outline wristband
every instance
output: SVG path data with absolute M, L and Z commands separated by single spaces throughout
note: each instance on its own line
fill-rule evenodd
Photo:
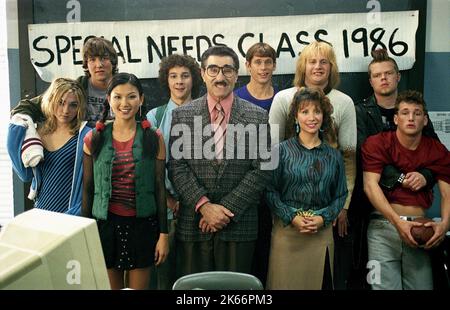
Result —
M 404 175 L 406 174 L 401 173 L 399 177 L 398 178 L 397 182 L 401 184 L 402 184 L 406 176 Z

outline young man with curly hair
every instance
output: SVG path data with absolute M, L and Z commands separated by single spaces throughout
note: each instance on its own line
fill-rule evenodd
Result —
M 169 95 L 169 99 L 168 103 L 153 109 L 147 115 L 147 119 L 151 121 L 153 125 L 159 128 L 163 134 L 166 147 L 166 159 L 168 160 L 169 153 L 168 148 L 172 118 L 172 111 L 179 106 L 189 102 L 198 96 L 201 83 L 201 78 L 200 67 L 193 57 L 186 55 L 173 54 L 161 60 L 159 75 L 159 82 L 163 90 Z M 176 222 L 175 218 L 179 205 L 179 198 L 172 184 L 166 175 L 165 183 L 166 185 L 166 195 L 168 215 L 169 239 L 170 252 L 167 261 L 156 268 L 156 273 L 157 282 L 156 286 L 151 284 L 151 288 L 170 290 L 176 278 L 176 271 L 175 232 Z

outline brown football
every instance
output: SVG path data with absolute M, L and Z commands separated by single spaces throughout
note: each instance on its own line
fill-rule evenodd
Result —
M 429 227 L 422 226 L 418 227 L 412 227 L 411 230 L 411 234 L 415 240 L 419 245 L 423 245 L 433 236 L 434 232 L 434 231 L 433 227 Z M 428 218 L 423 217 L 419 217 L 413 221 L 418 222 L 424 224 L 429 222 L 433 222 L 433 220 Z

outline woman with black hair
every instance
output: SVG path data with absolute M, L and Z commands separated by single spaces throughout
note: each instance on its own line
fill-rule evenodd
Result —
M 142 85 L 135 75 L 127 73 L 119 73 L 114 76 L 108 85 L 107 96 L 102 117 L 90 135 L 86 136 L 84 147 L 83 216 L 96 218 L 112 290 L 124 288 L 124 271 L 129 270 L 129 287 L 133 289 L 145 289 L 149 285 L 150 267 L 154 264 L 159 265 L 164 261 L 168 253 L 167 215 L 164 179 L 165 173 L 165 150 L 163 137 L 159 132 L 153 129 L 142 111 L 144 97 Z M 115 116 L 114 122 L 104 123 L 111 109 Z

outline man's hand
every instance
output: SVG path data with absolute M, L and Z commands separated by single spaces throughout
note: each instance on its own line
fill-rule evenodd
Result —
M 431 222 L 424 224 L 425 227 L 429 227 L 432 226 L 434 230 L 434 234 L 433 235 L 424 246 L 425 249 L 430 249 L 435 247 L 439 245 L 445 238 L 448 228 L 443 222 Z
M 406 221 L 399 218 L 395 223 L 394 225 L 396 228 L 398 232 L 401 239 L 407 244 L 411 247 L 415 248 L 418 247 L 418 243 L 415 240 L 411 234 L 411 228 L 415 226 L 418 227 L 422 226 L 424 224 L 412 221 Z
M 404 179 L 402 183 L 402 187 L 407 188 L 408 188 L 413 191 L 417 191 L 421 189 L 426 186 L 427 183 L 425 178 L 421 173 L 417 172 L 413 171 L 415 172 L 409 172 L 406 174 Z
M 338 234 L 341 238 L 347 235 L 348 234 L 348 230 L 347 229 L 349 224 L 348 222 L 347 211 L 349 210 L 345 209 L 342 209 L 339 214 L 336 220 L 334 221 L 333 222 L 333 226 L 336 226 L 337 224 L 338 230 Z
M 203 233 L 213 233 L 219 231 L 213 227 L 209 225 L 208 224 L 204 218 L 203 216 L 200 220 L 199 225 L 199 227 Z
M 215 204 L 208 202 L 199 208 L 199 212 L 201 213 L 206 224 L 213 228 L 217 230 L 223 229 L 230 221 L 230 220 L 234 215 L 232 212 L 223 206 L 218 204 Z M 199 228 L 202 229 L 201 224 L 204 222 L 200 221 Z

